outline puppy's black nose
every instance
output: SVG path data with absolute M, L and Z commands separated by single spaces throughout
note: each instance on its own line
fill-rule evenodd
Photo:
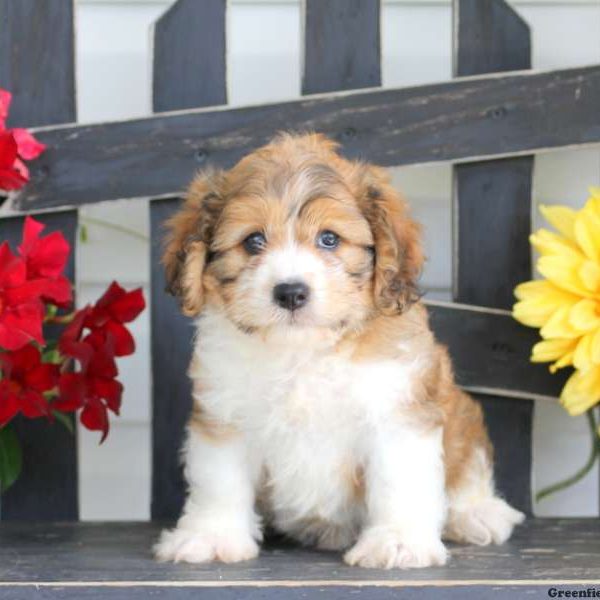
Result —
M 294 282 L 290 283 L 282 283 L 275 286 L 273 290 L 273 298 L 276 304 L 288 310 L 295 310 L 303 306 L 308 301 L 309 293 L 309 289 L 307 285 L 301 282 Z

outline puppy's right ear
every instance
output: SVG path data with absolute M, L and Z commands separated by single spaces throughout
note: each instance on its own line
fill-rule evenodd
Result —
M 197 176 L 189 187 L 182 208 L 165 223 L 167 234 L 164 241 L 164 251 L 162 261 L 166 272 L 167 291 L 179 299 L 184 313 L 188 316 L 195 316 L 200 313 L 203 303 L 203 274 L 208 258 L 215 227 L 224 205 L 220 188 L 223 177 L 221 173 L 202 173 Z

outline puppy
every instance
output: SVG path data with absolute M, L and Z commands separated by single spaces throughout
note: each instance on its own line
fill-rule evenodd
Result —
M 183 453 L 189 491 L 183 513 L 174 530 L 164 532 L 155 548 L 157 559 L 192 562 L 248 560 L 257 556 L 265 522 L 301 543 L 343 552 L 347 564 L 378 568 L 443 566 L 448 556 L 441 538 L 475 544 L 503 543 L 523 516 L 495 494 L 491 448 L 479 406 L 456 386 L 446 350 L 435 342 L 415 286 L 423 261 L 418 228 L 383 169 L 339 157 L 335 143 L 320 135 L 282 135 L 244 158 L 229 171 L 200 174 L 190 186 L 184 206 L 169 222 L 164 261 L 169 285 L 181 300 L 184 313 L 196 319 L 197 334 L 189 374 L 193 383 L 193 407 Z

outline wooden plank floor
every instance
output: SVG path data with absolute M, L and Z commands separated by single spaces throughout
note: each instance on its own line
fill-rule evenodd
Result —
M 314 595 L 323 598 L 347 598 L 351 592 L 370 598 L 389 598 L 392 591 L 402 589 L 404 598 L 420 598 L 424 589 L 435 587 L 441 596 L 453 598 L 480 598 L 483 589 L 495 590 L 494 598 L 513 597 L 525 592 L 528 597 L 547 597 L 548 588 L 555 584 L 571 589 L 595 587 L 600 591 L 600 519 L 569 520 L 541 519 L 529 521 L 518 529 L 513 539 L 503 546 L 485 548 L 451 545 L 451 559 L 446 567 L 405 571 L 368 570 L 348 567 L 342 562 L 339 554 L 302 549 L 286 543 L 267 544 L 259 559 L 236 565 L 215 565 L 159 564 L 153 561 L 150 550 L 160 530 L 160 525 L 153 523 L 66 523 L 55 524 L 5 523 L 0 525 L 0 599 L 5 600 L 40 597 L 83 598 L 190 598 L 202 592 L 204 598 L 272 598 L 285 591 L 285 598 L 306 598 Z

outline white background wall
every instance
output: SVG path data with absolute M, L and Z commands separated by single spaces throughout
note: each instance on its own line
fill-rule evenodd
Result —
M 169 6 L 169 0 L 77 0 L 77 73 L 79 121 L 88 122 L 143 116 L 150 113 L 150 87 L 149 26 Z M 150 479 L 150 392 L 148 312 L 134 326 L 139 349 L 135 355 L 120 362 L 126 390 L 121 418 L 114 420 L 108 440 L 99 448 L 97 434 L 80 431 L 80 474 L 82 519 L 146 519 L 149 515 Z M 228 26 L 230 103 L 238 105 L 298 97 L 300 92 L 300 9 L 298 0 L 231 0 Z M 451 78 L 451 12 L 448 0 L 384 0 L 382 22 L 383 82 L 386 87 L 413 85 Z M 79 303 L 93 300 L 114 277 L 127 286 L 148 285 L 148 207 L 141 203 L 98 205 L 81 211 L 89 239 L 78 247 Z M 600 0 L 574 1 L 516 0 L 512 3 L 532 28 L 534 69 L 546 69 L 600 63 Z M 425 224 L 428 261 L 423 282 L 432 297 L 448 298 L 450 285 L 450 213 L 451 171 L 449 166 L 394 169 L 395 178 L 410 200 L 417 217 Z M 537 403 L 534 434 L 534 489 L 570 474 L 584 462 L 590 445 L 584 420 L 568 417 L 556 403 Z M 535 159 L 534 203 L 565 203 L 581 207 L 589 184 L 600 185 L 600 149 L 549 153 Z M 598 515 L 598 477 L 596 471 L 578 485 L 539 504 L 535 509 L 538 515 Z

